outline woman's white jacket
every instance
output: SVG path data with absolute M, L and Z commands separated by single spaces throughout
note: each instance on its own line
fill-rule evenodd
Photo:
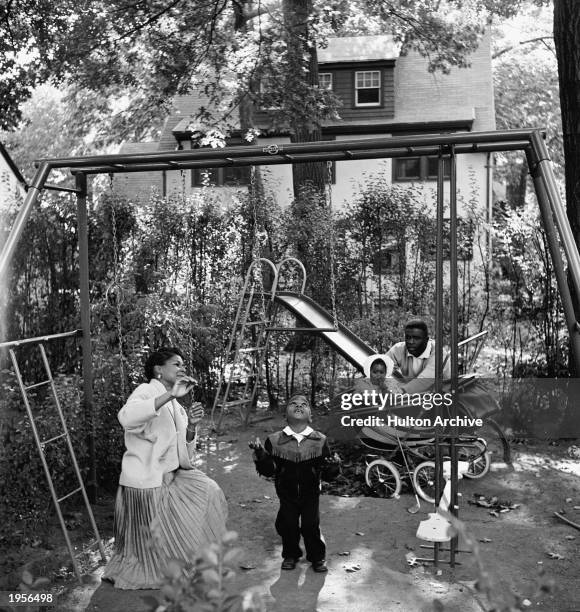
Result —
M 161 486 L 164 474 L 175 470 L 179 467 L 192 470 L 196 439 L 187 443 L 186 438 L 188 419 L 184 409 L 176 400 L 168 402 L 156 411 L 154 406 L 155 398 L 166 392 L 165 386 L 159 380 L 153 379 L 148 383 L 140 384 L 133 392 L 118 414 L 118 418 L 125 431 L 125 443 L 126 449 L 122 461 L 122 468 L 119 485 L 142 489 Z

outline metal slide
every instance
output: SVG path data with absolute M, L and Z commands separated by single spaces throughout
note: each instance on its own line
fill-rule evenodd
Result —
M 327 329 L 333 327 L 334 323 L 333 316 L 317 303 L 305 295 L 286 291 L 280 291 L 275 294 L 275 301 L 280 304 L 307 325 L 312 326 L 314 332 L 319 328 Z M 355 334 L 342 324 L 338 323 L 338 331 L 324 331 L 319 333 L 323 339 L 331 345 L 348 361 L 362 372 L 364 363 L 368 357 L 376 352 Z

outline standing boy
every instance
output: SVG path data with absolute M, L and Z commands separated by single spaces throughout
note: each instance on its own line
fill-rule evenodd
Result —
M 306 559 L 312 563 L 313 571 L 322 573 L 328 571 L 325 560 L 326 548 L 320 529 L 319 499 L 321 478 L 327 480 L 334 478 L 339 472 L 339 457 L 335 454 L 332 458 L 325 434 L 311 429 L 311 408 L 305 395 L 295 394 L 290 399 L 286 410 L 287 426 L 282 430 L 268 436 L 263 448 L 259 438 L 249 445 L 254 451 L 254 459 L 258 473 L 267 477 L 274 477 L 276 492 L 280 501 L 280 507 L 275 523 L 276 529 L 282 540 L 282 570 L 293 570 L 302 555 L 300 544 L 301 533 L 306 551 Z

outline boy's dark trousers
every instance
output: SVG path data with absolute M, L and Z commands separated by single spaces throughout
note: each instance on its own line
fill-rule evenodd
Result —
M 306 551 L 306 559 L 311 562 L 317 562 L 325 559 L 326 551 L 325 543 L 320 531 L 319 494 L 298 498 L 279 495 L 280 507 L 275 524 L 276 529 L 283 542 L 282 557 L 297 559 L 303 555 L 299 544 L 301 533 L 303 538 Z

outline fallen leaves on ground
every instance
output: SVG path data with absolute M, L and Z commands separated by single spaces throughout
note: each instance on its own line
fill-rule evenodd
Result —
M 521 504 L 513 503 L 510 501 L 501 501 L 497 496 L 486 497 L 475 492 L 474 496 L 474 500 L 468 500 L 469 504 L 489 509 L 489 514 L 495 517 L 499 517 L 499 514 L 506 513 L 519 508 Z

